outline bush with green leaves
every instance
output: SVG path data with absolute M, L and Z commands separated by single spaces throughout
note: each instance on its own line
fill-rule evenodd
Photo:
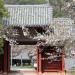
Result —
M 48 1 L 44 0 L 6 0 L 8 1 L 4 0 L 5 3 L 8 4 L 23 4 L 21 5 L 25 4 L 23 5 L 28 4 L 44 4 Z
M 4 1 L 3 0 L 0 0 L 0 33 L 3 27 L 2 21 L 3 17 L 8 16 L 8 12 L 7 12 L 7 9 L 4 7 Z M 4 40 L 3 39 L 2 36 L 0 36 L 0 54 L 3 54 L 3 46 L 4 46 Z M 1 33 L 0 34 L 1 34 Z
M 2 38 L 0 38 L 0 55 L 4 53 L 3 50 L 4 43 L 4 39 Z

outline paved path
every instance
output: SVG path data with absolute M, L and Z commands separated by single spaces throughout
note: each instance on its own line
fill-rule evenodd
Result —
M 67 75 L 64 73 L 54 72 L 48 73 L 44 73 L 42 74 L 38 73 L 40 74 L 33 72 L 28 72 L 30 73 L 26 72 L 22 72 L 18 73 L 11 73 L 7 75 Z M 4 73 L 4 75 L 5 75 L 5 74 Z
M 23 75 L 65 75 L 65 73 L 49 73 L 37 74 L 34 73 L 30 74 L 27 73 Z
M 72 75 L 67 73 L 68 74 L 66 74 L 63 72 L 53 72 L 47 73 L 49 72 L 41 74 L 39 72 L 39 74 L 35 72 L 24 72 L 20 71 L 22 72 L 13 72 L 9 74 L 0 74 L 0 75 Z

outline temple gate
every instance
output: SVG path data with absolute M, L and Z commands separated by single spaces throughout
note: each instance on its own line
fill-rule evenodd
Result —
M 45 46 L 40 45 L 37 49 L 37 65 L 38 63 L 37 68 L 37 72 L 45 72 L 58 71 L 64 71 L 64 61 L 63 50 L 60 50 L 62 49 L 55 47 L 57 46 L 53 46 L 43 45 Z

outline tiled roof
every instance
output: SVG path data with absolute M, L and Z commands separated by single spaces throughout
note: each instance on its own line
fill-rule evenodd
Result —
M 52 19 L 52 7 L 47 5 L 5 5 L 5 6 L 8 10 L 9 14 L 10 12 L 10 17 L 8 19 L 4 19 L 4 24 L 7 25 L 13 25 L 26 26 L 40 25 L 49 25 Z
M 64 25 L 73 25 L 74 24 L 74 20 L 73 20 L 70 18 L 65 18 L 61 17 L 63 18 L 53 18 L 52 24 L 53 23 L 55 23 L 56 25 L 56 23 Z

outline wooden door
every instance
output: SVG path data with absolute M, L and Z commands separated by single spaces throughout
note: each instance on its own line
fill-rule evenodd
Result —
M 43 72 L 49 72 L 49 71 L 59 71 L 59 70 L 62 70 L 62 55 L 60 57 L 55 57 L 59 55 L 56 55 L 56 52 L 50 51 L 50 50 L 45 50 L 41 55 L 42 57 L 41 59 L 42 59 L 42 70 L 43 70 Z M 53 54 L 53 55 L 50 55 L 50 54 Z M 54 54 L 53 53 L 54 53 Z
M 40 72 L 45 72 L 58 71 L 62 71 L 63 67 L 64 69 L 63 64 L 63 60 L 64 62 L 63 58 L 62 49 L 61 52 L 57 52 L 54 47 L 43 47 L 45 48 L 41 47 L 43 48 L 38 48 L 37 51 L 37 63 L 38 61 L 37 65 L 38 63 L 37 71 Z

